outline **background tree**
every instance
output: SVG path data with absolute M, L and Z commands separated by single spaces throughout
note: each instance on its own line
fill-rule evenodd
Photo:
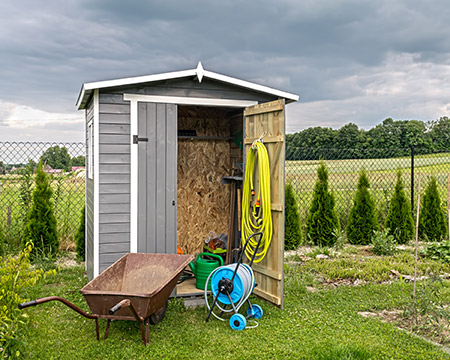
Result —
M 369 190 L 370 185 L 365 170 L 363 169 L 360 174 L 354 199 L 354 203 L 350 213 L 346 230 L 348 241 L 352 244 L 362 244 L 366 245 L 370 243 L 374 231 L 378 229 L 378 224 L 376 219 L 374 202 L 370 195 Z
M 83 206 L 81 214 L 81 219 L 79 227 L 75 236 L 76 252 L 79 259 L 84 261 L 85 257 L 85 206 Z
M 294 190 L 292 185 L 290 182 L 286 185 L 285 192 L 285 244 L 284 246 L 286 250 L 292 250 L 297 249 L 300 245 L 302 241 L 302 236 L 301 229 L 300 218 L 298 210 L 298 206 Z
M 34 245 L 32 252 L 34 256 L 43 254 L 50 255 L 56 254 L 59 246 L 59 242 L 57 234 L 56 221 L 53 210 L 52 200 L 51 202 L 52 192 L 47 174 L 43 170 L 42 162 L 40 162 L 36 173 L 35 182 L 35 188 L 33 192 L 32 204 L 28 214 L 28 218 L 25 230 L 25 237 L 26 241 L 31 240 Z
M 41 156 L 40 161 L 47 164 L 54 169 L 62 169 L 66 171 L 71 171 L 71 160 L 70 156 L 66 147 L 53 146 L 47 149 Z
M 441 204 L 436 178 L 433 176 L 427 186 L 422 199 L 421 210 L 419 217 L 419 237 L 424 240 L 433 241 L 440 241 L 446 237 L 447 229 L 445 215 L 441 207 Z
M 85 156 L 81 155 L 80 156 L 74 157 L 71 160 L 72 167 L 73 166 L 85 166 Z
M 334 207 L 335 203 L 334 197 L 328 190 L 328 172 L 324 161 L 321 161 L 317 171 L 318 179 L 315 185 L 313 197 L 309 215 L 307 220 L 306 229 L 307 236 L 312 240 L 315 245 L 326 246 L 331 246 L 335 244 L 339 227 L 339 223 L 336 212 Z
M 397 180 L 394 192 L 390 202 L 390 206 L 385 226 L 394 237 L 399 244 L 404 244 L 410 241 L 414 233 L 414 225 L 410 207 L 410 203 L 405 194 L 401 171 L 397 171 Z
M 0 175 L 5 175 L 6 173 L 6 168 L 3 162 L 4 161 L 0 161 Z

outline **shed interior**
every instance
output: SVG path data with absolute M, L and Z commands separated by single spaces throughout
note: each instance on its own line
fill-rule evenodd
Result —
M 211 230 L 218 235 L 223 233 L 227 234 L 230 218 L 230 185 L 221 184 L 222 177 L 233 175 L 242 168 L 243 156 L 242 145 L 243 123 L 243 109 L 196 106 L 178 106 L 178 148 L 177 171 L 177 244 L 185 254 L 200 254 L 205 239 Z

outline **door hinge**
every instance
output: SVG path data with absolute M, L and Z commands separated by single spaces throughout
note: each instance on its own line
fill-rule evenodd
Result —
M 139 135 L 133 135 L 133 144 L 138 144 L 138 142 L 148 142 L 148 138 L 141 138 L 137 136 Z

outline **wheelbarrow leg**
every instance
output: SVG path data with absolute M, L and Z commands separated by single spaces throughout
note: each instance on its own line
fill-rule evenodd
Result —
M 147 345 L 149 342 L 149 318 L 146 318 L 146 319 L 140 322 L 141 329 L 142 339 L 145 345 Z
M 96 332 L 97 340 L 100 340 L 99 329 L 99 327 L 98 318 L 95 319 L 96 328 Z
M 111 319 L 107 319 L 107 323 L 106 325 L 104 339 L 106 340 L 108 337 L 109 333 L 109 329 L 111 321 Z

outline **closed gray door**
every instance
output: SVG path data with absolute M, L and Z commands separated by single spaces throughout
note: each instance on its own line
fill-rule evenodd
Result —
M 177 215 L 176 199 L 177 169 L 177 105 L 171 104 L 138 102 L 138 144 L 133 146 L 138 146 L 138 242 L 137 251 L 147 253 L 176 253 L 177 241 L 176 237 Z

